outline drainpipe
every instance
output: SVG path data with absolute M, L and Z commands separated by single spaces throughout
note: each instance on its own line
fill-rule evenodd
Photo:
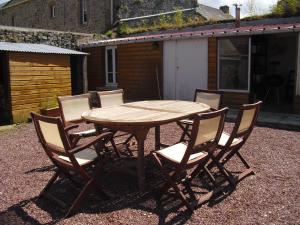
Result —
M 240 27 L 240 22 L 241 22 L 240 18 L 240 14 L 241 8 L 239 8 L 243 5 L 241 4 L 234 4 L 236 10 L 236 14 L 235 27 L 238 28 Z
M 114 21 L 114 6 L 113 8 L 114 4 L 113 0 L 110 1 L 111 4 L 110 9 L 111 9 L 110 16 L 111 24 L 110 24 L 112 28 Z
M 82 68 L 83 78 L 82 76 L 83 80 L 83 93 L 87 93 L 88 91 L 88 84 L 87 69 L 87 57 L 85 54 L 82 58 Z

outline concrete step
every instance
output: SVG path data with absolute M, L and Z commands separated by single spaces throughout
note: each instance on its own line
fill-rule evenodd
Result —
M 257 125 L 259 126 L 263 126 L 275 128 L 280 129 L 291 130 L 300 131 L 300 115 L 296 114 L 291 114 L 277 113 L 261 111 L 258 118 Z M 238 110 L 234 109 L 230 109 L 227 115 L 227 121 L 230 122 L 235 122 L 238 112 Z

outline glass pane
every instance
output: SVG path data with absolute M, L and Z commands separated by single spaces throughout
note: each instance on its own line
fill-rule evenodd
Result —
M 219 88 L 221 89 L 244 90 L 248 90 L 248 53 L 249 37 L 240 37 L 238 38 L 232 38 L 224 39 L 220 40 L 219 45 Z
M 248 55 L 248 47 L 249 41 L 248 37 L 244 38 L 244 37 L 240 38 L 235 38 L 221 39 L 219 43 L 220 45 L 220 56 L 233 56 Z
M 248 58 L 242 57 L 244 58 L 239 59 L 235 59 L 229 60 L 228 59 L 220 60 L 220 65 L 219 88 L 222 89 L 244 90 L 248 90 Z
M 108 72 L 113 72 L 113 58 L 112 49 L 108 49 L 107 52 L 107 58 Z
M 108 73 L 108 83 L 113 83 L 113 73 Z

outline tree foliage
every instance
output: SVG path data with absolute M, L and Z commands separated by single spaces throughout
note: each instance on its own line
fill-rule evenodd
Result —
M 279 0 L 277 4 L 273 7 L 273 13 L 281 15 L 289 16 L 300 15 L 300 0 Z

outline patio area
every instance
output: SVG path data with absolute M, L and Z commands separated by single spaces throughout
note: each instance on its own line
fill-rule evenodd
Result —
M 38 195 L 53 174 L 53 166 L 38 141 L 32 124 L 27 124 L 0 131 L 0 147 L 1 151 L 0 160 L 0 224 L 154 224 L 299 224 L 300 198 L 299 181 L 300 145 L 299 132 L 274 129 L 257 126 L 241 151 L 254 170 L 256 175 L 247 177 L 237 185 L 236 190 L 230 190 L 196 209 L 192 215 L 188 213 L 186 209 L 179 200 L 173 198 L 170 193 L 159 207 L 153 198 L 153 193 L 162 183 L 162 176 L 148 155 L 149 151 L 154 149 L 154 129 L 151 129 L 145 144 L 146 168 L 146 191 L 142 194 L 138 191 L 135 165 L 135 159 L 123 159 L 108 163 L 102 178 L 104 190 L 114 197 L 110 200 L 105 202 L 95 195 L 89 195 L 84 204 L 75 215 L 70 218 L 62 220 L 64 213 L 54 204 L 44 198 L 37 200 Z M 66 201 L 71 203 L 71 199 L 79 192 L 67 181 L 56 183 L 50 191 Z M 161 127 L 161 143 L 172 144 L 179 140 L 182 131 L 173 123 Z M 236 163 L 233 159 L 228 166 L 231 171 L 240 171 Z M 199 195 L 202 183 L 197 178 L 193 187 Z M 227 123 L 226 130 L 230 130 L 233 124 Z

